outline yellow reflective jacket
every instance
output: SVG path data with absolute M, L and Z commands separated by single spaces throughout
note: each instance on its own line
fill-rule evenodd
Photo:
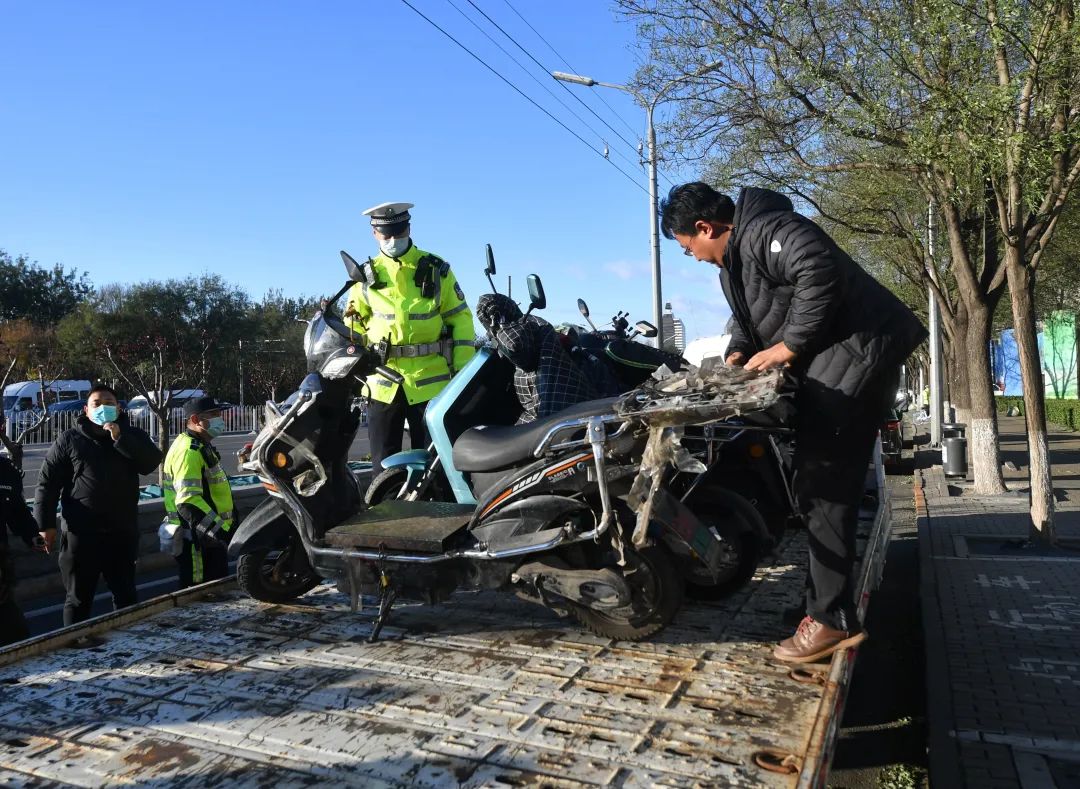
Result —
M 234 522 L 233 499 L 227 476 L 220 463 L 220 457 L 214 448 L 192 433 L 186 431 L 175 439 L 166 456 L 163 466 L 163 490 L 167 521 L 194 530 L 207 531 L 226 542 Z
M 370 345 L 389 338 L 392 356 L 386 365 L 403 376 L 405 394 L 409 405 L 428 401 L 441 391 L 454 372 L 460 369 L 474 354 L 475 331 L 471 311 L 448 263 L 413 245 L 397 259 L 380 254 L 363 267 L 370 281 L 355 284 L 350 291 L 346 313 L 350 315 L 349 323 Z M 370 396 L 377 401 L 389 404 L 397 394 L 397 384 L 374 374 L 367 379 Z M 415 281 L 419 263 L 427 257 L 430 272 L 427 292 Z

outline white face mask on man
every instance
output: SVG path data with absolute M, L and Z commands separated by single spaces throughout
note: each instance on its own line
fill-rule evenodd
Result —
M 403 237 L 379 239 L 379 247 L 383 254 L 393 258 L 397 258 L 409 248 L 410 242 L 409 236 L 403 236 Z

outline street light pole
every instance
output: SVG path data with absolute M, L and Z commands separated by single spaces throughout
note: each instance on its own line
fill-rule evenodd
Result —
M 649 218 L 650 226 L 653 303 L 653 317 L 657 330 L 656 347 L 663 348 L 663 332 L 662 309 L 663 305 L 659 237 L 658 194 L 658 157 L 653 115 L 656 106 L 670 89 L 681 82 L 700 76 L 720 64 L 715 60 L 690 73 L 673 79 L 663 86 L 648 99 L 639 92 L 629 86 L 598 81 L 586 76 L 556 71 L 551 73 L 554 78 L 561 81 L 592 87 L 597 86 L 615 89 L 631 94 L 646 111 L 649 177 Z

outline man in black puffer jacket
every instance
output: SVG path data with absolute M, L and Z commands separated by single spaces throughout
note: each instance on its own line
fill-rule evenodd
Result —
M 30 637 L 27 623 L 14 599 L 15 576 L 13 563 L 10 557 L 7 538 L 8 530 L 18 536 L 33 550 L 44 550 L 44 543 L 38 534 L 33 516 L 23 496 L 23 473 L 6 455 L 0 455 L 0 647 Z M 0 431 L 4 426 L 0 422 Z
M 774 657 L 791 662 L 811 662 L 866 638 L 857 617 L 853 581 L 857 516 L 877 429 L 896 393 L 900 366 L 927 334 L 914 314 L 843 252 L 819 226 L 794 211 L 789 199 L 768 189 L 744 188 L 736 202 L 700 182 L 674 187 L 661 205 L 663 234 L 678 241 L 686 254 L 721 267 L 721 282 L 732 312 L 727 363 L 757 370 L 789 365 L 799 381 L 796 403 L 795 493 L 810 534 L 810 560 L 805 617 L 794 635 L 777 646 Z
M 65 526 L 60 539 L 59 564 L 67 593 L 63 615 L 65 626 L 85 620 L 90 614 L 99 576 L 104 576 L 116 609 L 136 603 L 135 572 L 139 538 L 137 518 L 140 475 L 152 472 L 160 463 L 163 455 L 146 432 L 131 425 L 119 410 L 115 392 L 109 386 L 97 385 L 91 389 L 84 412 L 74 427 L 61 434 L 51 446 L 42 465 L 33 509 L 41 535 L 51 553 L 56 535 L 56 508 L 59 499 Z

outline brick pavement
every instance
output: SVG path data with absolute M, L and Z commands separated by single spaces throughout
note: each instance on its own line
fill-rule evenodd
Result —
M 920 591 L 927 658 L 930 776 L 933 787 L 1009 788 L 1080 787 L 1080 549 L 1040 549 L 1024 542 L 1028 531 L 1027 496 L 980 497 L 961 493 L 964 486 L 947 483 L 939 465 L 917 472 L 916 483 L 921 572 Z M 1061 537 L 1080 537 L 1080 494 L 1059 503 L 1056 521 Z M 1058 433 L 1050 437 L 1060 456 L 1062 472 L 1080 456 L 1078 434 Z M 1017 446 L 1002 446 L 1020 461 Z M 1010 478 L 1010 487 L 1016 488 L 1021 480 Z

